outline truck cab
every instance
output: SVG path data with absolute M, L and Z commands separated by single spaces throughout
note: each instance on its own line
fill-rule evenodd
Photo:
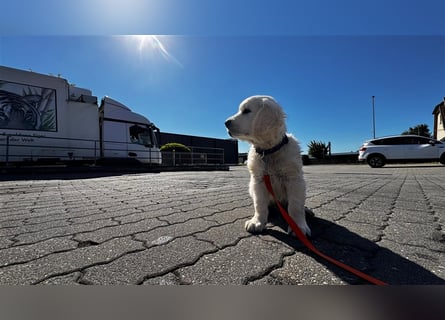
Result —
M 117 101 L 109 97 L 103 97 L 99 110 L 99 115 L 101 142 L 101 157 L 105 159 L 109 158 L 120 159 L 126 159 L 131 158 L 145 164 L 161 164 L 162 160 L 155 133 L 158 129 L 155 125 L 142 115 L 132 112 L 128 107 Z

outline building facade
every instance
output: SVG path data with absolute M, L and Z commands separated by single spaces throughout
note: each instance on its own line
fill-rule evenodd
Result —
M 159 145 L 162 146 L 168 143 L 179 143 L 191 148 L 195 152 L 209 155 L 209 159 L 212 158 L 214 163 L 231 164 L 238 164 L 238 141 L 235 139 L 221 139 L 206 137 L 195 136 L 163 132 L 158 132 L 157 137 Z
M 436 105 L 433 111 L 434 119 L 434 126 L 433 137 L 438 140 L 442 140 L 445 139 L 445 96 L 443 101 Z

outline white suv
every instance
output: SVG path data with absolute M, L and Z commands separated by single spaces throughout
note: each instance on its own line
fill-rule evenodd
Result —
M 359 150 L 359 155 L 358 160 L 362 162 L 367 162 L 371 167 L 376 168 L 382 167 L 389 162 L 409 162 L 441 161 L 439 162 L 445 165 L 445 144 L 437 140 L 425 137 L 413 135 L 399 135 L 380 138 L 367 141 L 363 144 Z

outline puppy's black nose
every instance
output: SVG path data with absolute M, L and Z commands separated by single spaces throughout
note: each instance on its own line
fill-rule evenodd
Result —
M 230 120 L 226 120 L 225 122 L 225 126 L 228 128 L 230 128 L 232 121 L 233 120 L 228 119 Z

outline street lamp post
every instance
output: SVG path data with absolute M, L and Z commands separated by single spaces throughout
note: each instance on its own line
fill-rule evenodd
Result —
M 375 109 L 374 104 L 375 96 L 372 96 L 372 104 L 373 120 L 373 137 L 375 140 Z

